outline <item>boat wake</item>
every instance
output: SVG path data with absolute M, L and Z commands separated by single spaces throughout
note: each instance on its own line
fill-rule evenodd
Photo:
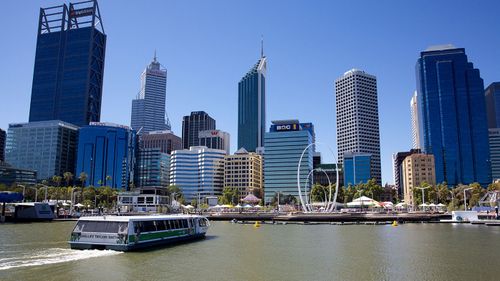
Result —
M 119 252 L 110 250 L 75 250 L 59 248 L 52 248 L 20 254 L 14 257 L 4 257 L 0 258 L 0 271 L 14 268 L 45 265 L 80 260 L 91 258 L 116 255 L 123 252 Z

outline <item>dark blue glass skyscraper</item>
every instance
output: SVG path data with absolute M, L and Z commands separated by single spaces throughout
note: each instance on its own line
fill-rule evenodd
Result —
M 490 154 L 488 140 L 488 133 L 483 81 L 478 70 L 468 60 L 464 49 L 447 45 L 430 48 L 422 53 L 418 60 L 416 69 L 417 79 L 418 102 L 422 148 L 425 153 L 433 154 L 435 158 L 436 183 L 446 182 L 450 185 L 467 184 L 478 182 L 483 185 L 491 183 L 491 173 L 489 160 Z
M 262 147 L 264 143 L 265 123 L 266 118 L 265 109 L 265 88 L 266 78 L 267 60 L 262 51 L 261 52 L 261 57 L 257 63 L 252 68 L 240 81 L 238 85 L 238 149 L 243 147 L 250 152 L 255 152 L 257 147 Z
M 60 120 L 81 126 L 100 120 L 106 38 L 104 31 L 97 1 L 93 0 L 76 3 L 64 4 L 60 6 L 40 9 L 39 22 L 32 91 L 29 121 Z

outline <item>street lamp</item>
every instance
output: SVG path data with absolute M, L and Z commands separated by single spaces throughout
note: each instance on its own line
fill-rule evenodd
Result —
M 38 184 L 40 185 L 45 189 L 44 202 L 47 202 L 47 194 L 48 186 L 44 184 Z
M 471 190 L 473 188 L 468 188 L 464 189 L 464 210 L 467 211 L 466 193 L 467 190 Z
M 424 205 L 424 211 L 425 211 L 425 205 L 423 204 L 425 204 L 424 190 L 430 188 L 430 186 L 426 186 L 428 187 L 414 187 L 421 190 L 422 192 L 422 205 Z
M 23 185 L 17 185 L 20 186 L 23 188 L 22 196 L 23 194 L 23 201 L 21 202 L 25 202 L 25 188 L 27 188 Z

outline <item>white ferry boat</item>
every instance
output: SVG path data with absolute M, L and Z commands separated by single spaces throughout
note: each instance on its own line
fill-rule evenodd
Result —
M 79 219 L 71 234 L 70 243 L 72 249 L 108 249 L 122 251 L 127 251 L 181 241 L 204 237 L 210 225 L 206 217 L 194 215 L 154 215 L 152 216 L 111 216 L 83 217 Z

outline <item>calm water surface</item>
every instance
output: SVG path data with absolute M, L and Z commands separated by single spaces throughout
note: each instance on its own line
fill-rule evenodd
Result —
M 54 222 L 50 223 L 14 224 L 0 225 L 0 280 L 221 280 L 500 280 L 500 227 L 493 227 L 469 225 L 429 224 L 407 224 L 396 227 L 355 225 L 349 226 L 317 225 L 264 225 L 257 229 L 250 225 L 233 224 L 226 222 L 213 222 L 206 239 L 184 244 L 143 252 L 124 253 L 98 250 L 84 251 L 70 250 L 66 241 L 75 222 Z

